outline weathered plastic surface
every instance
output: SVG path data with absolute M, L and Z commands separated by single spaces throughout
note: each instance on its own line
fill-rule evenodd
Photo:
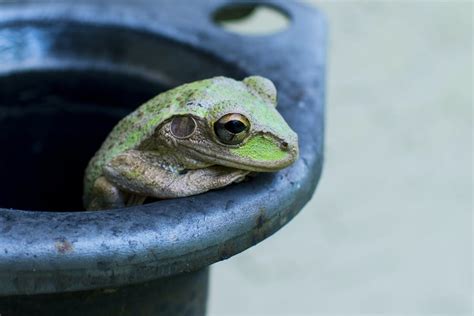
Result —
M 230 257 L 254 245 L 272 234 L 292 219 L 311 197 L 321 174 L 323 154 L 326 26 L 322 16 L 304 5 L 287 1 L 271 1 L 272 5 L 288 13 L 292 22 L 284 32 L 266 36 L 246 36 L 230 33 L 215 25 L 211 17 L 214 11 L 231 1 L 213 1 L 113 2 L 33 2 L 28 4 L 0 3 L 0 127 L 0 157 L 3 164 L 0 207 L 26 206 L 19 209 L 0 208 L 0 296 L 57 293 L 119 287 L 201 269 L 213 263 Z M 95 93 L 102 80 L 120 78 L 120 84 L 101 86 L 106 97 L 114 99 L 114 95 L 143 98 L 156 90 L 215 75 L 224 75 L 241 78 L 249 74 L 264 75 L 275 82 L 279 92 L 279 110 L 299 136 L 300 159 L 289 168 L 274 174 L 261 174 L 250 181 L 193 197 L 161 201 L 131 208 L 97 212 L 79 212 L 78 202 L 68 204 L 71 199 L 80 200 L 80 175 L 88 159 L 115 121 L 140 104 L 128 104 L 118 109 L 101 99 L 93 108 L 60 101 L 38 115 L 27 97 L 17 93 L 19 88 L 38 94 L 52 92 L 34 88 L 52 80 L 70 97 L 77 93 L 87 95 Z M 48 212 L 48 203 L 55 206 L 56 212 Z M 128 86 L 133 87 L 133 94 L 124 94 Z M 107 123 L 101 124 L 103 114 L 107 117 Z M 124 101 L 117 96 L 117 105 Z M 41 158 L 35 159 L 39 149 Z

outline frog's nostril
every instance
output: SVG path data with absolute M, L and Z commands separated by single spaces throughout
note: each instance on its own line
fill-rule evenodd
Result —
M 281 144 L 281 148 L 284 149 L 288 149 L 288 143 L 286 142 L 282 142 Z

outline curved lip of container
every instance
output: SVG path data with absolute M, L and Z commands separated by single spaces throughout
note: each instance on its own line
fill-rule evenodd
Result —
M 232 256 L 254 245 L 275 232 L 294 217 L 311 197 L 321 174 L 324 124 L 324 82 L 326 25 L 323 15 L 300 4 L 283 1 L 264 1 L 275 7 L 284 10 L 291 19 L 290 27 L 282 32 L 267 36 L 247 37 L 222 30 L 211 21 L 212 12 L 231 1 L 219 0 L 196 4 L 187 2 L 185 6 L 165 1 L 155 8 L 136 2 L 133 6 L 118 4 L 104 10 L 103 4 L 83 3 L 48 2 L 23 5 L 14 3 L 0 4 L 0 28 L 17 23 L 35 23 L 43 21 L 50 23 L 79 23 L 97 26 L 114 26 L 147 32 L 160 37 L 169 38 L 240 68 L 244 73 L 262 75 L 274 80 L 279 90 L 279 110 L 299 136 L 300 158 L 290 167 L 274 174 L 262 174 L 250 181 L 200 195 L 185 198 L 161 201 L 131 208 L 96 212 L 40 212 L 0 209 L 0 295 L 19 295 L 75 291 L 118 286 L 140 282 L 198 269 Z

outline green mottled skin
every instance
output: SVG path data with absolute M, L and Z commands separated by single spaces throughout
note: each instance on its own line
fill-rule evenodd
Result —
M 278 148 L 274 146 L 274 142 L 270 139 L 263 135 L 261 136 L 259 135 L 252 138 L 243 146 L 236 148 L 232 148 L 230 151 L 241 157 L 245 157 L 255 159 L 270 161 L 275 161 L 280 160 L 286 157 L 288 153 L 283 151 Z
M 241 161 L 245 163 L 244 170 L 267 171 L 273 171 L 288 165 L 288 162 L 276 166 L 276 161 L 289 155 L 287 151 L 281 150 L 281 143 L 290 144 L 293 157 L 290 163 L 296 159 L 297 153 L 297 137 L 275 108 L 276 104 L 276 94 L 272 82 L 260 77 L 249 77 L 244 81 L 238 81 L 223 77 L 217 77 L 182 85 L 159 95 L 142 105 L 119 122 L 110 133 L 87 167 L 85 175 L 84 192 L 86 197 L 90 195 L 95 181 L 102 175 L 104 166 L 114 158 L 127 151 L 137 149 L 152 137 L 162 124 L 174 116 L 189 115 L 205 120 L 212 130 L 212 124 L 224 114 L 231 113 L 242 113 L 249 119 L 251 126 L 251 134 L 240 146 L 225 146 L 220 144 L 223 148 L 223 155 L 232 162 L 230 166 L 234 168 Z M 260 167 L 252 168 L 253 162 L 261 165 L 266 162 L 275 162 L 275 165 L 269 164 L 267 169 Z

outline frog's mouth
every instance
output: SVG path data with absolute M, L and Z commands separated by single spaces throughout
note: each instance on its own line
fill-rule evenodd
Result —
M 233 147 L 226 150 L 219 151 L 200 147 L 196 148 L 196 147 L 187 146 L 187 144 L 182 144 L 191 155 L 197 159 L 208 163 L 238 169 L 259 172 L 274 172 L 287 167 L 293 163 L 298 157 L 298 148 L 293 146 L 287 148 L 286 151 L 282 151 L 283 154 L 277 157 L 266 156 L 268 157 L 262 156 L 269 159 L 258 160 L 240 156 L 236 153 L 232 153 Z

